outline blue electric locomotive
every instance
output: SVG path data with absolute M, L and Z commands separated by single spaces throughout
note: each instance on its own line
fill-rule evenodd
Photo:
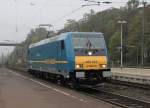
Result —
M 52 37 L 30 45 L 28 51 L 28 55 L 27 60 L 28 58 L 28 68 L 29 72 L 36 74 L 36 75 L 43 76 L 47 78 L 56 79 L 64 83 L 65 82 L 72 82 L 75 84 L 82 84 L 95 85 L 97 84 L 105 81 L 111 77 L 111 72 L 107 65 L 108 60 L 107 57 L 107 49 L 106 47 L 104 38 L 102 33 L 88 32 L 67 32 L 69 33 L 64 33 L 54 37 Z

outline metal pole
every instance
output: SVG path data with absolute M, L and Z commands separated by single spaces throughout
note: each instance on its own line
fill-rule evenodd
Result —
M 121 20 L 117 22 L 121 25 L 121 32 L 120 30 L 121 35 L 120 38 L 121 36 L 120 43 L 120 67 L 122 71 L 123 65 L 123 24 L 124 24 L 128 23 L 124 20 Z
M 143 0 L 143 13 L 142 26 L 142 37 L 141 42 L 142 40 L 141 45 L 141 66 L 143 69 L 144 63 L 144 43 L 145 29 L 145 10 L 146 2 Z
M 139 52 L 138 49 L 138 45 L 136 49 L 137 51 L 137 69 L 138 67 L 139 58 L 138 60 L 139 53 L 138 55 Z
M 2 53 L 2 66 L 3 64 L 3 51 Z
M 124 23 L 121 23 L 121 71 L 123 67 L 123 41 L 122 37 L 123 39 L 122 34 L 123 34 L 122 31 L 123 33 L 122 28 L 122 24 Z

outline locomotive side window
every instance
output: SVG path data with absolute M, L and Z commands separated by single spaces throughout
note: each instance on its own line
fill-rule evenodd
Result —
M 28 48 L 27 53 L 27 58 L 30 58 L 31 54 L 30 56 L 30 50 Z
M 66 48 L 65 47 L 64 40 L 61 40 L 61 48 L 62 50 Z

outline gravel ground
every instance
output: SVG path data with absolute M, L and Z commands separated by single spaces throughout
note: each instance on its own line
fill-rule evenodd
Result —
M 99 87 L 99 89 L 107 91 L 114 93 L 120 94 L 126 96 L 132 97 L 138 99 L 150 102 L 150 90 L 146 89 L 145 90 L 143 89 L 138 88 L 129 86 L 118 85 L 114 84 L 104 84 L 103 86 Z

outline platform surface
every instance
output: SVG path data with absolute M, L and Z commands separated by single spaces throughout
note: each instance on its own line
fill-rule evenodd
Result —
M 118 68 L 112 68 L 112 75 L 115 76 L 121 76 L 130 77 L 144 79 L 149 79 L 150 81 L 150 69 L 146 69 L 134 68 L 122 68 L 124 69 Z
M 0 67 L 0 108 L 117 108 L 117 107 L 108 103 L 101 101 L 99 101 L 93 98 L 82 94 L 73 90 L 68 89 L 54 84 L 49 83 L 45 83 L 39 79 L 33 77 L 33 78 L 28 76 L 24 76 L 14 71 L 7 69 L 1 69 Z

